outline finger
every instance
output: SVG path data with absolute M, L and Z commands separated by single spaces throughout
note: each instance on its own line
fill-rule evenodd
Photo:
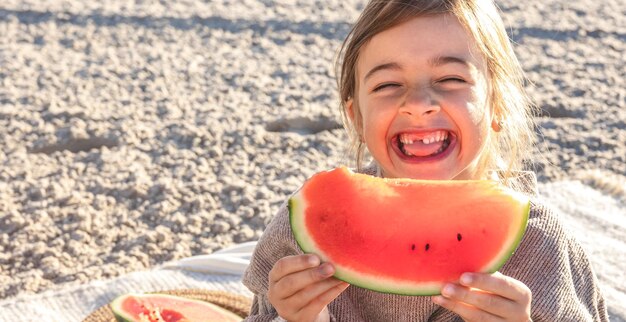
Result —
M 465 321 L 476 321 L 493 322 L 497 322 L 506 321 L 500 317 L 479 309 L 473 306 L 460 302 L 445 298 L 444 296 L 433 296 L 432 299 L 434 303 L 443 307 L 457 314 Z
M 442 290 L 442 295 L 446 298 L 451 300 L 468 304 L 477 308 L 477 309 L 485 311 L 502 318 L 512 314 L 522 313 L 521 310 L 522 306 L 520 306 L 515 302 L 495 294 L 490 293 L 456 284 L 447 284 Z
M 529 304 L 531 299 L 531 293 L 527 286 L 517 280 L 497 272 L 492 274 L 480 273 L 465 273 L 461 275 L 460 282 L 461 284 L 469 287 L 480 289 L 484 291 L 496 294 L 500 296 L 525 305 Z
M 326 306 L 340 295 L 349 285 L 348 283 L 333 278 L 330 279 L 339 282 L 335 285 L 311 300 L 299 313 L 303 316 L 317 316 Z
M 342 281 L 335 278 L 330 277 L 321 281 L 316 282 L 300 290 L 288 298 L 284 299 L 285 306 L 296 308 L 300 310 L 314 302 L 319 297 L 331 289 L 337 286 L 346 283 Z
M 301 289 L 290 297 L 281 300 L 273 304 L 280 315 L 284 318 L 290 317 L 293 320 L 305 320 L 307 319 L 301 316 L 301 311 L 319 296 L 343 282 L 334 278 L 327 278 L 327 279 L 317 282 L 303 289 Z
M 299 255 L 289 256 L 282 258 L 276 262 L 272 268 L 269 273 L 269 279 L 270 285 L 275 283 L 285 276 L 290 274 L 308 269 L 320 265 L 320 259 L 315 255 L 310 254 L 306 255 Z
M 326 279 L 334 274 L 334 267 L 329 263 L 325 263 L 320 266 L 293 273 L 283 277 L 275 283 L 272 288 L 276 297 L 283 299 L 290 297 L 302 290 L 315 283 Z

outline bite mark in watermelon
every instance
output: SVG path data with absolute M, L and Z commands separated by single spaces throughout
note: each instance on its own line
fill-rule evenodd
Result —
M 529 198 L 494 181 L 484 180 L 456 180 L 442 181 L 381 178 L 355 173 L 344 167 L 313 175 L 289 201 L 290 223 L 298 244 L 304 252 L 317 254 L 325 262 L 333 263 L 336 270 L 335 277 L 354 285 L 380 292 L 409 295 L 438 295 L 444 283 L 457 281 L 463 272 L 495 272 L 508 260 L 521 240 L 526 229 L 530 208 Z
M 208 302 L 163 294 L 126 294 L 115 299 L 110 305 L 117 321 L 122 322 L 204 322 L 208 321 L 223 322 L 227 322 L 242 321 L 241 317 L 229 311 L 214 304 Z

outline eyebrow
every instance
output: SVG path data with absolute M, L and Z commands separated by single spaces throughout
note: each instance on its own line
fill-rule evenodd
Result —
M 437 67 L 447 64 L 461 64 L 465 66 L 470 66 L 470 64 L 466 59 L 454 56 L 438 56 L 434 58 L 429 60 L 429 64 L 432 66 Z
M 430 58 L 428 62 L 430 66 L 437 67 L 448 64 L 460 64 L 469 67 L 471 64 L 465 59 L 459 57 L 453 56 L 438 56 L 431 59 Z M 365 81 L 376 73 L 383 70 L 401 70 L 402 66 L 400 64 L 393 62 L 378 65 L 373 68 L 365 75 L 364 80 Z
M 379 65 L 378 65 L 373 68 L 365 75 L 364 80 L 365 81 L 376 73 L 382 70 L 401 70 L 402 68 L 399 64 L 394 62 L 389 62 L 391 63 L 387 63 Z

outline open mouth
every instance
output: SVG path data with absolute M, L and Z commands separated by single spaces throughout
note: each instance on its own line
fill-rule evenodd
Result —
M 440 130 L 424 133 L 402 133 L 398 135 L 393 139 L 394 143 L 394 149 L 403 159 L 419 161 L 425 161 L 444 157 L 448 154 L 450 146 L 455 142 L 455 137 L 453 133 L 445 130 Z

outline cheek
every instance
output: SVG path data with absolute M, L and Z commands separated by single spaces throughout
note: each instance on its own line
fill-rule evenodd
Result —
M 471 128 L 470 132 L 475 139 L 472 141 L 477 145 L 482 145 L 486 140 L 489 134 L 490 124 L 489 112 L 486 106 L 482 105 L 478 106 L 473 104 L 469 104 L 467 111 L 467 126 Z
M 473 88 L 471 104 L 473 105 L 473 121 L 477 124 L 483 122 L 490 123 L 491 117 L 490 118 L 491 110 L 489 103 L 489 88 L 484 77 L 479 78 L 478 85 Z
M 459 95 L 454 98 L 453 108 L 451 111 L 454 121 L 460 128 L 463 135 L 462 139 L 464 147 L 470 150 L 479 150 L 486 140 L 486 137 L 489 133 L 490 124 L 489 109 L 484 99 L 485 95 L 475 95 L 478 93 L 468 91 L 463 95 Z
M 467 105 L 467 109 L 468 119 L 474 126 L 478 127 L 482 127 L 485 122 L 488 118 L 488 111 L 486 107 L 482 104 L 479 105 L 471 103 Z
M 380 126 L 380 108 L 378 108 L 369 100 L 363 97 L 360 97 L 360 104 L 359 106 L 361 115 L 363 135 L 364 135 L 366 140 L 369 139 L 371 140 L 371 135 L 377 131 L 376 129 Z
M 363 121 L 363 126 L 364 134 L 380 136 L 378 137 L 384 139 L 396 115 L 393 109 L 387 108 L 383 105 L 376 105 L 364 106 L 362 111 Z
M 484 133 L 484 127 L 490 123 L 490 110 L 487 101 L 487 92 L 485 86 L 478 86 L 467 92 L 463 103 L 464 107 L 463 111 L 466 115 L 465 118 L 470 126 L 476 127 L 476 132 L 480 133 Z
M 363 119 L 363 124 L 362 122 L 363 130 L 363 136 L 366 142 L 370 142 L 375 139 L 379 136 L 380 128 L 380 122 L 376 121 L 378 118 L 369 111 L 363 111 L 362 113 Z

